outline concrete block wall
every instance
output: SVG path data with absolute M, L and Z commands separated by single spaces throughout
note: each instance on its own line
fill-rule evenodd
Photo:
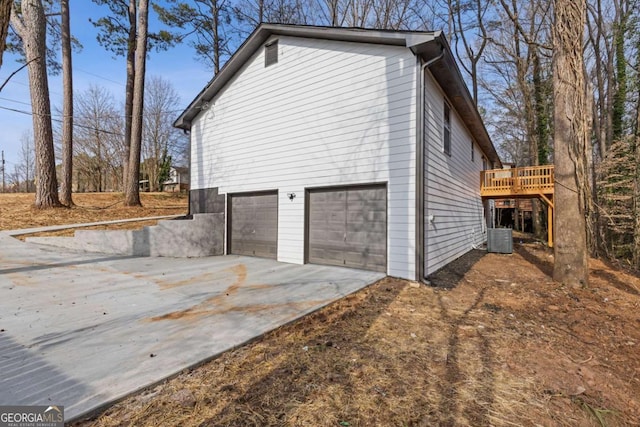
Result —
M 219 255 L 224 255 L 224 213 L 214 214 L 194 214 L 192 219 L 172 220 L 159 221 L 157 225 L 145 227 L 140 230 L 77 230 L 73 238 L 65 237 L 38 237 L 26 238 L 30 242 L 82 251 L 139 256 L 174 257 L 199 257 Z

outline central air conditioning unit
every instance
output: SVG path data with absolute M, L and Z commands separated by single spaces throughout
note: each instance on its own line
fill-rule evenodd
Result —
M 508 228 L 489 228 L 487 231 L 487 251 L 491 253 L 495 253 L 510 254 L 513 252 L 513 242 L 512 229 Z

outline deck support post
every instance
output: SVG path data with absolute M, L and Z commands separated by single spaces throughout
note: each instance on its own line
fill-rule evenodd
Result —
M 548 216 L 547 220 L 548 238 L 548 246 L 553 249 L 553 204 L 548 204 L 547 216 Z

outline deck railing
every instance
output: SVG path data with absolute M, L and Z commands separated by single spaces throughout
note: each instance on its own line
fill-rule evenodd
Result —
M 553 194 L 554 190 L 554 167 L 551 165 L 538 166 L 504 169 L 485 170 L 481 172 L 481 195 L 485 197 L 496 196 L 533 196 L 542 194 L 546 195 Z

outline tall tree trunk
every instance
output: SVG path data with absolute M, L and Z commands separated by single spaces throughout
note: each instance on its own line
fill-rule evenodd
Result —
M 553 38 L 554 45 L 553 78 L 554 82 L 555 178 L 555 249 L 554 280 L 575 287 L 588 285 L 588 256 L 587 252 L 584 191 L 589 189 L 589 182 L 586 169 L 586 145 L 590 144 L 585 82 L 582 43 L 585 24 L 585 0 L 555 0 Z
M 127 179 L 125 190 L 125 206 L 140 206 L 139 185 L 139 179 L 143 122 L 144 96 L 144 86 L 146 70 L 147 37 L 148 23 L 148 0 L 140 0 L 138 6 L 138 31 L 136 45 L 135 72 L 132 116 L 131 131 L 131 143 L 129 161 L 129 173 Z
M 633 264 L 636 269 L 640 269 L 640 134 L 635 135 L 635 166 L 636 164 L 634 180 L 634 231 L 633 254 Z M 640 112 L 637 117 L 640 121 Z
M 0 0 L 0 67 L 2 66 L 2 62 L 3 54 L 5 50 L 6 46 L 6 36 L 7 38 L 11 14 L 11 8 L 14 0 Z
M 33 126 L 36 163 L 36 184 L 35 207 L 40 208 L 59 207 L 58 186 L 56 176 L 55 161 L 48 80 L 46 62 L 46 31 L 47 25 L 42 0 L 26 0 L 22 2 L 22 19 L 12 12 L 11 23 L 23 42 L 28 69 Z
M 135 71 L 136 39 L 137 29 L 137 11 L 136 0 L 129 0 L 128 15 L 129 23 L 128 42 L 126 60 L 126 74 L 125 97 L 125 123 L 123 163 L 122 178 L 124 192 L 128 186 L 127 181 L 129 174 L 129 162 L 131 142 L 131 129 L 133 110 L 133 99 Z
M 60 4 L 61 6 L 62 57 L 63 101 L 62 145 L 62 177 L 61 190 L 60 194 L 62 203 L 67 206 L 73 206 L 72 193 L 73 143 L 73 89 L 72 68 L 70 23 L 69 16 L 69 0 L 61 0 Z
M 637 91 L 639 99 L 636 114 L 635 141 L 635 162 L 634 193 L 634 234 L 633 257 L 633 264 L 636 269 L 640 269 L 640 84 Z M 637 50 L 637 62 L 640 66 L 640 49 Z M 638 47 L 640 48 L 640 43 Z

